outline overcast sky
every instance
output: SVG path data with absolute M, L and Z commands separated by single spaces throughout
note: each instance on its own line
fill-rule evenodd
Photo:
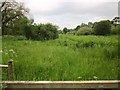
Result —
M 18 0 L 16 1 L 24 2 L 26 7 L 30 9 L 30 13 L 32 17 L 35 21 L 35 23 L 52 23 L 59 26 L 62 30 L 65 27 L 70 28 L 74 28 L 82 23 L 86 23 L 90 21 L 92 22 L 99 21 L 103 19 L 107 19 L 111 20 L 116 16 L 118 16 L 118 1 L 120 0 Z

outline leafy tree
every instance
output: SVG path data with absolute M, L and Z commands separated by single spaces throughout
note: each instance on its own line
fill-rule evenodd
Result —
M 65 27 L 63 30 L 63 31 L 65 35 L 68 31 L 69 30 Z
M 83 23 L 81 23 L 80 27 L 89 26 L 87 24 Z
M 79 25 L 73 30 L 78 31 L 80 29 L 80 25 Z
M 21 18 L 17 21 L 15 21 L 14 25 L 11 26 L 12 29 L 11 34 L 12 35 L 24 35 L 25 27 L 28 25 L 29 21 L 26 17 L 22 17 L 24 18 Z
M 88 22 L 88 26 L 91 28 L 93 28 L 93 23 L 92 22 Z
M 112 21 L 113 24 L 116 25 L 120 24 L 120 17 L 114 17 L 114 19 Z
M 110 21 L 106 20 L 105 20 L 103 21 L 102 21 L 95 23 L 94 27 L 94 31 L 96 35 L 106 35 L 110 33 L 111 27 Z
M 10 0 L 8 3 L 6 0 L 2 3 L 1 9 L 2 15 L 2 33 L 3 35 L 10 34 L 12 33 L 12 29 L 15 25 L 16 21 L 18 21 L 22 18 L 26 17 L 25 14 L 28 14 L 29 10 L 25 8 L 23 3 L 19 3 L 14 0 Z

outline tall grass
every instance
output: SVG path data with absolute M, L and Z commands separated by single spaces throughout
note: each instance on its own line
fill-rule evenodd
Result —
M 45 41 L 34 41 L 22 39 L 20 39 L 13 37 L 3 37 L 3 50 L 2 54 L 3 64 L 6 64 L 9 59 L 13 59 L 14 60 L 15 78 L 13 79 L 18 80 L 59 80 L 63 81 L 68 80 L 103 80 L 101 79 L 107 80 L 118 79 L 118 41 L 117 36 L 80 36 L 64 35 L 60 35 L 60 38 L 55 40 Z M 7 75 L 4 75 L 2 79 L 7 81 Z M 6 73 L 4 69 L 3 74 L 5 74 Z

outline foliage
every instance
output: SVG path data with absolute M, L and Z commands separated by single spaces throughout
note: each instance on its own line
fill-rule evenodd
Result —
M 94 31 L 96 35 L 105 35 L 110 34 L 111 26 L 110 21 L 106 20 L 98 22 L 94 25 Z
M 88 22 L 88 26 L 91 28 L 93 28 L 93 23 L 92 22 Z
M 40 24 L 32 27 L 35 29 L 32 31 L 32 35 L 29 34 L 27 35 L 30 35 L 31 39 L 36 40 L 47 40 L 54 39 L 58 38 L 58 27 L 55 25 L 50 24 L 52 23 L 49 23 L 45 24 Z
M 111 34 L 120 34 L 120 25 L 112 25 L 111 30 Z
M 24 33 L 25 37 L 29 40 L 30 39 L 32 39 L 33 35 L 32 31 L 30 26 L 26 25 L 28 26 L 24 26 Z
M 81 25 L 78 25 L 74 30 L 74 31 L 78 31 L 81 27 L 88 27 L 88 25 L 84 23 L 81 23 Z
M 25 14 L 27 14 L 29 12 L 27 8 L 26 9 L 23 3 L 19 3 L 13 0 L 11 0 L 8 2 L 5 0 L 5 3 L 4 1 L 1 8 L 2 14 L 2 31 L 3 29 L 2 34 L 4 35 L 8 35 L 14 33 L 14 31 L 12 31 L 14 26 L 14 29 L 17 22 L 15 21 L 18 21 L 22 18 L 26 17 Z
M 92 28 L 88 27 L 89 26 L 86 26 L 82 27 L 76 32 L 76 36 L 77 34 L 78 36 L 81 35 L 89 35 L 93 33 Z
M 118 24 L 119 26 L 120 22 L 120 17 L 114 17 L 114 19 L 112 21 L 113 24 L 116 25 Z
M 69 34 L 64 35 L 63 33 L 62 35 L 60 35 L 59 39 L 46 41 L 45 42 L 28 40 L 22 39 L 24 40 L 18 40 L 17 37 L 11 36 L 13 37 L 7 36 L 3 37 L 2 58 L 2 64 L 7 64 L 7 63 L 9 59 L 13 59 L 14 61 L 14 66 L 15 80 L 26 81 L 24 80 L 32 81 L 30 80 L 37 81 L 47 80 L 52 81 L 64 81 L 68 80 L 72 81 L 89 80 L 115 80 L 120 79 L 119 77 L 118 79 L 118 71 L 119 67 L 118 66 L 120 63 L 118 63 L 118 53 L 117 55 L 118 49 L 118 37 L 117 35 L 107 36 L 90 36 L 92 35 L 86 36 L 77 36 Z M 7 70 L 5 69 L 6 70 L 1 70 L 3 71 L 2 80 L 8 81 L 7 74 Z M 78 46 L 75 45 L 77 44 Z
M 65 27 L 63 30 L 63 32 L 65 35 L 68 31 L 69 30 Z
M 28 32 L 30 31 L 26 30 L 26 27 L 30 26 L 33 22 L 32 23 L 31 19 L 26 18 L 28 17 L 22 17 L 24 18 L 20 18 L 17 22 L 16 20 L 14 26 L 11 26 L 12 28 L 11 34 L 9 35 L 25 35 L 25 32 L 28 31 Z
M 80 29 L 80 25 L 79 25 L 73 30 L 78 31 Z
M 80 27 L 85 27 L 86 26 L 87 28 L 88 25 L 84 23 L 81 23 Z
M 59 35 L 60 34 L 63 34 L 63 31 L 62 30 L 58 30 Z

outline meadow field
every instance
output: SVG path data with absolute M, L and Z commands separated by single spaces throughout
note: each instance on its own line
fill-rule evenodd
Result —
M 39 81 L 43 80 L 65 81 L 70 80 L 74 81 L 85 80 L 113 80 L 120 79 L 119 77 L 118 79 L 118 68 L 119 70 L 118 63 L 119 65 L 118 58 L 118 37 L 117 35 L 105 36 L 96 36 L 92 35 L 86 36 L 79 36 L 69 35 L 62 34 L 64 35 L 59 35 L 59 38 L 54 40 L 44 41 L 38 41 L 26 40 L 24 37 L 4 36 L 2 40 L 2 50 L 0 53 L 2 53 L 2 64 L 7 64 L 8 60 L 13 59 L 14 63 L 14 71 L 15 75 L 14 80 L 24 80 L 28 81 L 32 80 Z M 3 69 L 2 78 L 4 80 L 8 80 L 7 73 L 6 69 Z

